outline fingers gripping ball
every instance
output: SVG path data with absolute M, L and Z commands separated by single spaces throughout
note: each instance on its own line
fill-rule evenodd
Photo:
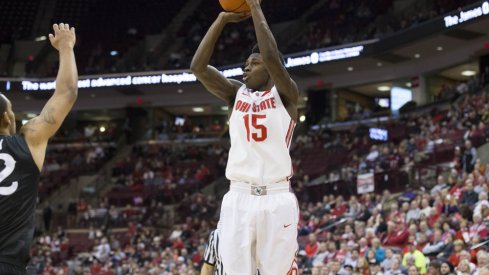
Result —
M 230 12 L 242 13 L 243 12 L 249 12 L 250 10 L 250 8 L 246 1 L 247 0 L 219 0 L 220 4 L 225 11 Z

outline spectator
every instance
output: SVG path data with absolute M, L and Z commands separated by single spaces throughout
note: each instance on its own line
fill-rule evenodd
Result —
M 309 240 L 305 247 L 305 251 L 308 258 L 311 259 L 316 255 L 319 249 L 319 244 L 317 240 L 317 238 L 315 234 L 311 233 L 310 235 L 309 233 Z
M 467 251 L 462 251 L 460 255 L 460 262 L 461 262 L 466 261 L 469 267 L 469 273 L 471 274 L 476 270 L 476 266 L 475 264 L 471 262 L 471 256 L 469 252 Z M 460 263 L 459 262 L 459 267 L 460 265 Z M 463 272 L 465 272 L 464 270 Z
M 469 262 L 466 260 L 462 260 L 457 267 L 456 270 L 457 275 L 462 275 L 471 274 Z
M 485 266 L 485 267 L 480 268 L 477 275 L 489 275 L 489 267 Z
M 391 269 L 392 265 L 392 263 L 394 260 L 394 254 L 392 250 L 393 249 L 388 248 L 386 249 L 385 250 L 385 258 L 381 263 L 381 268 L 386 272 Z
M 463 250 L 464 244 L 462 240 L 456 240 L 454 243 L 454 250 L 448 259 L 448 261 L 455 267 L 456 265 L 457 267 L 460 262 L 460 255 Z
M 468 139 L 465 143 L 465 149 L 464 153 L 462 157 L 462 163 L 463 169 L 466 173 L 470 174 L 473 170 L 477 159 L 477 149 L 472 146 L 472 142 Z
M 430 275 L 440 275 L 441 262 L 440 264 L 440 262 L 435 260 L 436 261 L 430 261 L 429 266 L 428 264 L 427 274 Z
M 473 220 L 473 225 L 469 227 L 468 237 L 466 241 L 466 242 L 470 242 L 475 236 L 477 236 L 482 239 L 484 239 L 488 236 L 488 232 L 486 224 L 483 223 L 481 215 L 475 214 L 474 213 Z
M 404 255 L 402 265 L 405 266 L 409 266 L 408 263 L 408 259 L 411 258 L 414 260 L 414 266 L 419 270 L 421 274 L 425 274 L 426 272 L 427 259 L 426 259 L 425 255 L 416 248 L 417 243 L 415 242 L 410 242 L 408 245 L 408 252 Z M 409 274 L 409 269 L 408 272 Z
M 473 186 L 472 181 L 468 180 L 466 184 L 461 198 L 460 203 L 463 204 L 470 206 L 471 206 L 475 205 L 478 201 L 478 195 L 474 190 Z
M 431 196 L 434 197 L 437 193 L 442 191 L 444 189 L 448 188 L 448 187 L 443 176 L 441 175 L 440 174 L 437 178 L 437 183 L 431 190 Z M 429 212 L 425 214 L 428 216 Z M 424 206 L 423 209 L 424 211 Z
M 371 249 L 374 253 L 375 257 L 376 260 L 379 264 L 383 262 L 385 258 L 385 252 L 384 248 L 381 247 L 381 243 L 379 239 L 378 238 L 374 238 L 371 243 Z
M 431 256 L 437 255 L 442 251 L 445 246 L 445 242 L 441 239 L 442 235 L 442 234 L 441 230 L 435 230 L 434 237 L 433 235 L 433 240 L 426 245 L 422 251 L 424 255 Z
M 105 261 L 109 256 L 111 249 L 110 250 L 110 245 L 107 241 L 107 238 L 103 237 L 105 238 L 102 238 L 100 244 L 95 248 L 94 257 L 99 261 Z
M 413 200 L 410 205 L 410 208 L 407 213 L 406 218 L 406 222 L 408 223 L 412 220 L 416 221 L 419 220 L 420 215 L 420 211 L 418 203 L 416 200 Z
M 380 268 L 379 262 L 377 262 L 374 258 L 373 261 L 369 262 L 369 268 L 370 274 L 383 275 L 383 272 L 381 270 L 381 266 Z
M 328 264 L 329 268 L 331 274 L 345 275 L 349 275 L 348 274 L 345 270 L 341 268 L 341 266 L 340 262 L 334 260 Z
M 392 263 L 390 269 L 388 269 L 385 273 L 385 275 L 399 275 L 407 273 L 402 269 L 401 264 L 401 262 L 398 257 L 395 257 L 392 259 Z
M 416 266 L 410 266 L 408 269 L 408 273 L 406 274 L 411 275 L 418 275 L 420 274 L 420 272 Z M 425 274 L 423 273 L 421 273 L 421 274 Z
M 442 262 L 441 266 L 440 267 L 440 274 L 443 275 L 454 275 L 454 268 L 452 264 L 448 262 Z
M 356 267 L 359 259 L 359 253 L 357 249 L 353 249 L 346 255 L 344 263 L 345 267 L 347 265 L 354 267 Z
M 409 234 L 408 230 L 407 230 L 403 224 L 396 223 L 392 222 L 388 222 L 387 234 L 386 236 L 382 242 L 384 246 L 393 246 L 400 247 L 404 246 L 407 241 Z
M 437 256 L 440 260 L 447 261 L 448 261 L 449 256 L 450 257 L 454 250 L 453 235 L 448 235 L 444 241 L 445 247 L 444 245 L 443 249 Z
M 318 249 L 317 254 L 312 257 L 312 266 L 314 267 L 319 266 L 323 266 L 326 258 L 328 256 L 329 252 L 327 249 L 327 245 L 325 242 L 321 242 Z
M 357 271 L 357 273 L 364 275 L 370 275 L 369 269 L 369 265 L 365 257 L 360 257 L 358 260 L 355 270 Z
M 477 264 L 473 273 L 475 275 L 479 275 L 483 273 L 484 273 L 484 268 L 485 268 L 489 267 L 489 256 L 487 251 L 481 251 L 483 250 L 479 251 L 478 250 L 476 258 Z M 489 275 L 489 271 L 487 274 Z

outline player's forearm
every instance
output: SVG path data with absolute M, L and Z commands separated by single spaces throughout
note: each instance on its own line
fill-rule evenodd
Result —
M 250 5 L 253 22 L 260 52 L 262 57 L 265 62 L 271 59 L 280 59 L 280 55 L 278 49 L 277 44 L 273 35 L 270 29 L 259 3 L 255 3 Z
M 56 80 L 56 93 L 66 95 L 74 100 L 76 99 L 78 90 L 77 85 L 78 79 L 78 75 L 74 53 L 72 49 L 59 50 L 59 55 L 60 61 L 58 73 Z
M 226 23 L 220 14 L 211 26 L 201 42 L 192 60 L 190 68 L 193 73 L 197 74 L 203 71 L 209 64 L 211 58 L 216 44 L 223 29 Z

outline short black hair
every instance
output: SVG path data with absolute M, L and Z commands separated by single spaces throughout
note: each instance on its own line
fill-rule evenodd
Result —
M 454 272 L 455 269 L 453 265 L 448 261 L 444 261 L 442 262 L 441 262 L 440 266 L 443 264 L 447 264 L 450 270 L 450 272 Z
M 251 54 L 261 54 L 258 44 L 255 44 L 252 49 Z M 286 64 L 285 59 L 283 55 L 280 51 L 278 51 L 281 62 L 285 67 Z

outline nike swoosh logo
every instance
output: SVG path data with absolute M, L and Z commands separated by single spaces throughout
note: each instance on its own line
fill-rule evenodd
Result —
M 285 225 L 284 223 L 284 228 L 286 228 L 292 225 L 292 224 Z

